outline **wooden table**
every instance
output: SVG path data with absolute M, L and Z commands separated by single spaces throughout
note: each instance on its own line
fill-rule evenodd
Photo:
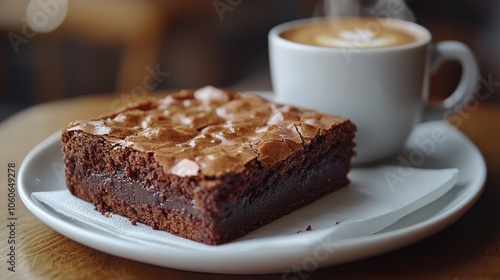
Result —
M 7 177 L 9 163 L 14 163 L 17 173 L 25 156 L 35 145 L 72 120 L 90 117 L 115 109 L 136 98 L 126 95 L 91 96 L 42 104 L 27 109 L 8 119 L 0 124 L 0 176 L 1 196 L 0 279 L 7 279 L 198 279 L 307 279 L 315 279 L 370 278 L 399 279 L 403 278 L 428 279 L 500 279 L 500 127 L 497 123 L 500 119 L 500 107 L 481 102 L 463 112 L 460 122 L 453 123 L 462 131 L 480 148 L 487 162 L 488 176 L 484 194 L 468 213 L 447 229 L 429 238 L 397 251 L 347 264 L 320 269 L 309 275 L 284 276 L 279 274 L 254 276 L 218 275 L 188 272 L 154 266 L 113 256 L 84 246 L 59 234 L 38 220 L 27 210 L 17 195 L 15 205 L 16 227 L 14 232 L 16 241 L 16 255 L 15 272 L 8 271 L 9 237 L 11 233 L 8 228 L 7 211 L 8 198 Z

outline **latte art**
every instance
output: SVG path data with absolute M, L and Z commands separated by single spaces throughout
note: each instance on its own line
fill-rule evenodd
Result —
M 407 30 L 392 25 L 388 22 L 382 24 L 375 19 L 363 18 L 346 18 L 334 20 L 316 22 L 297 27 L 294 29 L 286 31 L 281 34 L 282 37 L 295 42 L 300 43 L 319 46 L 339 48 L 378 48 L 395 46 L 409 44 L 418 41 L 418 37 Z
M 315 36 L 314 40 L 318 45 L 334 47 L 341 47 L 350 48 L 354 47 L 361 48 L 372 48 L 396 45 L 398 41 L 398 38 L 392 34 L 382 34 L 385 36 L 379 36 L 370 30 L 357 28 L 356 30 L 352 31 L 342 31 L 337 34 L 320 34 Z

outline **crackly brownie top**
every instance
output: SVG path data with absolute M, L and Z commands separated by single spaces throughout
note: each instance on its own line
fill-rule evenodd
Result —
M 201 174 L 208 176 L 217 176 L 230 172 L 240 172 L 244 170 L 244 165 L 255 158 L 263 165 L 267 166 L 282 160 L 303 147 L 319 134 L 339 123 L 346 121 L 343 117 L 322 114 L 316 111 L 298 108 L 293 106 L 277 104 L 258 96 L 249 94 L 240 94 L 211 87 L 206 87 L 193 91 L 187 90 L 168 95 L 162 99 L 151 98 L 144 102 L 130 106 L 121 111 L 85 121 L 71 123 L 65 129 L 71 131 L 79 131 L 104 137 L 118 149 L 125 147 L 151 153 L 167 174 L 171 173 L 180 176 L 191 176 Z

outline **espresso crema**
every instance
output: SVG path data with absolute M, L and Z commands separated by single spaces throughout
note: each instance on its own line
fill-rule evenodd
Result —
M 299 43 L 318 46 L 340 48 L 379 48 L 397 46 L 409 44 L 419 41 L 419 36 L 407 28 L 392 24 L 390 20 L 371 18 L 343 18 L 324 21 L 311 22 L 294 28 L 281 33 L 281 37 Z

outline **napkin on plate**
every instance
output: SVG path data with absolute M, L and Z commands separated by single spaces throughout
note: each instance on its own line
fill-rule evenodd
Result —
M 129 219 L 116 214 L 104 215 L 94 209 L 93 205 L 72 195 L 67 190 L 32 193 L 32 198 L 46 205 L 62 215 L 85 224 L 95 230 L 99 230 L 123 239 L 153 246 L 166 245 L 193 249 L 216 250 L 270 246 L 309 245 L 327 238 L 329 242 L 349 238 L 372 235 L 397 221 L 406 215 L 434 201 L 450 190 L 457 183 L 459 170 L 453 168 L 447 169 L 422 169 L 399 166 L 379 166 L 367 168 L 355 168 L 349 173 L 350 185 L 340 190 L 331 193 L 313 203 L 256 230 L 239 239 L 224 245 L 212 246 L 185 239 L 162 231 L 154 230 L 143 224 L 132 225 Z

